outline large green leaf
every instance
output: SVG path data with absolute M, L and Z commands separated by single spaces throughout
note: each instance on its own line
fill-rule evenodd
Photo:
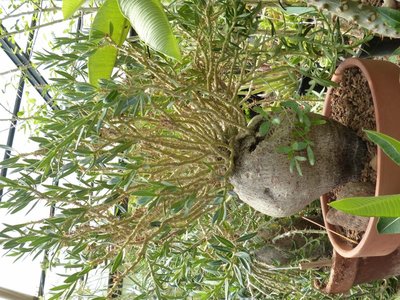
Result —
M 400 142 L 393 138 L 387 135 L 373 131 L 367 131 L 368 130 L 365 131 L 369 139 L 378 145 L 396 164 L 400 165 Z
M 63 17 L 66 19 L 70 18 L 76 10 L 80 8 L 80 6 L 86 1 L 84 0 L 63 0 L 62 5 L 62 9 Z
M 398 218 L 381 218 L 379 221 L 377 226 L 378 232 L 385 234 L 389 234 L 400 233 L 400 217 L 396 217 Z
M 109 36 L 116 45 L 120 46 L 125 40 L 130 28 L 128 20 L 123 16 L 119 8 L 117 0 L 106 0 L 97 13 L 92 25 L 91 34 L 92 37 L 99 32 L 104 33 L 104 36 Z M 99 79 L 109 79 L 113 70 L 117 56 L 118 51 L 116 47 L 110 44 L 100 45 L 98 50 L 94 54 L 89 57 L 88 66 L 90 83 L 97 86 Z
M 357 197 L 347 198 L 335 201 L 329 204 L 336 209 L 343 211 L 350 214 L 362 216 L 375 217 L 400 217 L 400 195 L 383 195 L 385 196 L 369 197 Z
M 119 0 L 121 10 L 128 19 L 140 38 L 152 48 L 172 58 L 180 60 L 181 56 L 178 43 L 173 33 L 167 17 L 159 0 Z

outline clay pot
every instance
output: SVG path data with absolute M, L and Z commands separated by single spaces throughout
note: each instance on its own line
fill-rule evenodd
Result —
M 347 258 L 341 257 L 335 250 L 333 254 L 330 276 L 326 284 L 317 283 L 317 288 L 320 288 L 323 292 L 331 294 L 340 294 L 348 292 L 352 287 L 354 285 L 365 283 L 398 275 L 400 274 L 400 248 L 388 255 L 373 257 L 361 257 Z
M 396 65 L 386 61 L 370 60 L 351 58 L 344 61 L 337 69 L 332 79 L 335 82 L 340 82 L 343 71 L 347 68 L 358 67 L 367 79 L 372 93 L 375 113 L 377 131 L 386 134 L 400 140 L 400 86 L 399 82 L 400 68 Z M 321 204 L 325 225 L 328 231 L 329 238 L 334 248 L 340 256 L 347 258 L 358 257 L 383 256 L 391 253 L 397 249 L 400 245 L 400 234 L 379 234 L 376 229 L 378 218 L 370 218 L 366 231 L 362 239 L 355 248 L 338 235 L 333 234 L 330 230 L 335 231 L 335 227 L 327 222 L 325 218 L 328 210 L 327 202 L 328 198 L 326 194 L 321 197 Z M 375 195 L 379 195 L 400 194 L 400 168 L 393 162 L 378 148 L 377 159 L 377 178 L 376 182 Z M 329 117 L 331 113 L 331 95 L 332 89 L 329 89 L 325 100 L 324 115 Z

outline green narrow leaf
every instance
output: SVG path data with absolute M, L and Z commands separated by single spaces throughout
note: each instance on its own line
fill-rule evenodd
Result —
M 300 151 L 306 149 L 307 145 L 307 143 L 303 142 L 294 142 L 291 147 L 292 147 L 292 149 L 296 151 Z
M 120 46 L 125 40 L 130 28 L 128 20 L 122 15 L 118 5 L 118 0 L 106 0 L 97 13 L 92 25 L 91 32 L 92 37 L 99 32 L 104 34 L 104 36 L 109 36 L 116 45 Z M 110 79 L 116 60 L 118 52 L 117 48 L 109 43 L 98 48 L 95 53 L 89 57 L 88 65 L 89 75 L 89 82 L 98 87 L 98 79 Z
M 243 279 L 241 272 L 238 266 L 234 265 L 233 264 L 233 268 L 234 270 L 235 276 L 242 287 L 244 286 Z
M 229 279 L 227 278 L 225 278 L 224 285 L 224 289 L 225 299 L 229 299 Z
M 220 208 L 216 210 L 213 216 L 212 220 L 212 224 L 217 224 L 222 220 L 223 212 L 222 207 L 220 207 Z
M 281 146 L 277 149 L 278 153 L 285 154 L 290 154 L 288 153 L 292 152 L 292 148 L 287 146 Z
M 69 18 L 73 15 L 75 11 L 79 9 L 85 1 L 86 0 L 63 0 L 62 5 L 62 11 L 64 19 L 68 19 Z
M 258 114 L 259 114 L 265 118 L 269 117 L 268 116 L 267 112 L 261 107 L 257 106 L 253 107 L 252 110 Z
M 251 239 L 257 235 L 257 232 L 252 232 L 254 233 L 251 233 L 243 235 L 236 240 L 236 242 L 243 242 Z
M 382 149 L 384 153 L 390 157 L 396 164 L 400 165 L 400 141 L 397 140 L 389 136 L 382 133 L 377 133 L 379 132 L 365 130 L 366 133 L 368 137 L 371 141 L 375 143 Z
M 245 252 L 241 251 L 238 252 L 237 253 L 236 251 L 235 256 L 240 257 L 243 259 L 248 260 L 246 261 L 251 261 L 251 258 L 249 254 Z
M 61 299 L 61 297 L 64 292 L 65 291 L 57 293 L 56 294 L 52 294 L 50 298 L 48 299 L 51 300 Z
M 295 159 L 295 163 L 296 169 L 299 175 L 299 176 L 303 176 L 303 175 L 300 164 L 299 163 L 297 159 Z
M 123 258 L 123 251 L 120 251 L 116 257 L 113 264 L 111 269 L 111 273 L 115 273 L 115 272 L 120 265 L 121 265 Z
M 7 166 L 15 164 L 20 158 L 19 156 L 14 156 L 16 157 L 12 157 L 2 161 L 0 163 L 1 166 Z
M 180 61 L 181 57 L 178 43 L 173 33 L 167 17 L 159 0 L 119 0 L 121 10 L 128 19 L 140 38 L 153 49 L 162 53 L 165 55 Z
M 391 234 L 400 233 L 400 217 L 396 217 L 398 218 L 381 218 L 378 223 L 377 226 L 378 232 L 384 234 Z
M 51 291 L 55 291 L 64 290 L 68 289 L 71 285 L 72 284 L 63 284 L 65 285 L 61 285 L 50 288 Z
M 261 136 L 265 136 L 269 131 L 270 127 L 269 121 L 264 121 L 259 128 L 259 133 Z
M 227 247 L 229 248 L 233 248 L 236 246 L 233 243 L 226 239 L 220 236 L 215 235 L 214 237 L 221 243 Z
M 311 166 L 314 166 L 315 162 L 315 156 L 313 151 L 311 147 L 309 146 L 307 146 L 307 154 L 308 160 Z
M 290 161 L 290 164 L 289 169 L 292 174 L 293 172 L 297 162 L 293 157 Z
M 307 161 L 307 158 L 302 156 L 295 156 L 295 159 L 298 161 Z
M 227 253 L 232 253 L 232 249 L 227 247 L 213 244 L 210 245 L 211 247 L 212 248 L 219 251 Z
M 357 197 L 347 198 L 331 202 L 330 205 L 336 209 L 343 211 L 350 214 L 362 216 L 373 217 L 396 217 L 400 216 L 400 195 L 383 195 L 385 196 L 369 197 Z

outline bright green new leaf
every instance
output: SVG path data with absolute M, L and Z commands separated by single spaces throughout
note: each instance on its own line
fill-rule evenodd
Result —
M 360 216 L 375 217 L 400 217 L 400 195 L 398 194 L 396 195 L 388 195 L 373 197 L 357 197 L 347 198 L 340 200 L 334 201 L 329 204 L 336 209 L 343 211 L 347 213 Z
M 100 32 L 105 34 L 103 36 L 109 36 L 116 45 L 120 46 L 125 40 L 130 28 L 128 20 L 123 16 L 119 8 L 117 0 L 106 0 L 97 13 L 92 25 L 91 36 Z M 118 51 L 116 47 L 112 45 L 107 44 L 99 47 L 95 53 L 89 57 L 88 65 L 89 77 L 89 82 L 97 87 L 99 79 L 109 79 L 111 76 L 117 56 Z
M 378 145 L 396 164 L 400 165 L 400 141 L 397 140 L 387 135 L 373 131 L 367 131 L 368 130 L 365 131 L 369 139 Z
M 181 56 L 178 43 L 173 33 L 167 17 L 159 0 L 119 0 L 121 10 L 128 19 L 140 38 L 152 48 L 174 59 L 180 60 Z
M 85 1 L 86 0 L 63 0 L 62 5 L 62 9 L 63 17 L 66 19 L 70 18 L 74 13 L 76 10 L 80 8 Z

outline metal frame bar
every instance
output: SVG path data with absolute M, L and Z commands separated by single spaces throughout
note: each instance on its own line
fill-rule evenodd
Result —
M 58 108 L 53 102 L 52 98 L 46 88 L 48 84 L 47 82 L 37 69 L 31 66 L 30 57 L 26 52 L 22 51 L 21 47 L 17 43 L 12 41 L 9 37 L 0 38 L 0 46 L 16 66 L 22 69 L 25 74 L 27 79 L 38 92 L 46 102 L 53 110 Z M 1 24 L 0 25 L 1 31 L 7 34 L 8 32 L 6 28 Z
M 7 146 L 11 148 L 13 144 L 16 131 L 17 120 L 17 116 L 20 109 L 21 104 L 25 85 L 25 80 L 22 75 L 19 80 L 17 91 L 16 99 L 15 99 L 11 122 L 8 134 L 7 142 Z M 32 52 L 32 47 L 34 39 L 35 32 L 34 30 L 29 33 L 27 45 L 26 50 L 26 56 L 30 59 Z M 3 160 L 10 158 L 11 154 L 11 150 L 7 149 L 4 154 Z M 1 176 L 6 177 L 8 168 L 1 168 Z M 37 14 L 35 14 L 32 19 L 31 23 L 32 27 L 36 26 L 36 20 Z M 0 191 L 0 197 L 3 193 L 3 190 Z M 3 29 L 5 29 L 3 25 Z
M 1 287 L 0 288 L 0 299 L 11 300 L 39 300 L 39 298 L 35 296 L 29 295 L 12 290 Z
M 0 46 L 16 66 L 22 69 L 25 75 L 34 88 L 35 88 L 45 101 L 52 109 L 58 108 L 54 103 L 48 91 L 46 91 L 47 82 L 37 69 L 31 66 L 30 58 L 32 51 L 32 47 L 35 30 L 32 30 L 29 35 L 25 53 L 17 43 L 12 41 L 9 37 L 0 38 Z M 24 76 L 21 76 L 18 87 L 16 99 L 15 101 L 11 123 L 7 140 L 7 146 L 12 148 L 16 131 L 17 119 L 17 115 L 20 109 L 25 84 L 25 80 Z M 6 149 L 3 160 L 10 159 L 11 151 Z M 6 177 L 7 175 L 8 168 L 1 168 L 1 176 Z M 0 28 L 2 32 L 7 33 L 7 29 L 0 23 Z M 32 17 L 32 27 L 35 27 L 36 23 L 36 18 Z M 0 190 L 0 201 L 3 194 L 3 190 Z

